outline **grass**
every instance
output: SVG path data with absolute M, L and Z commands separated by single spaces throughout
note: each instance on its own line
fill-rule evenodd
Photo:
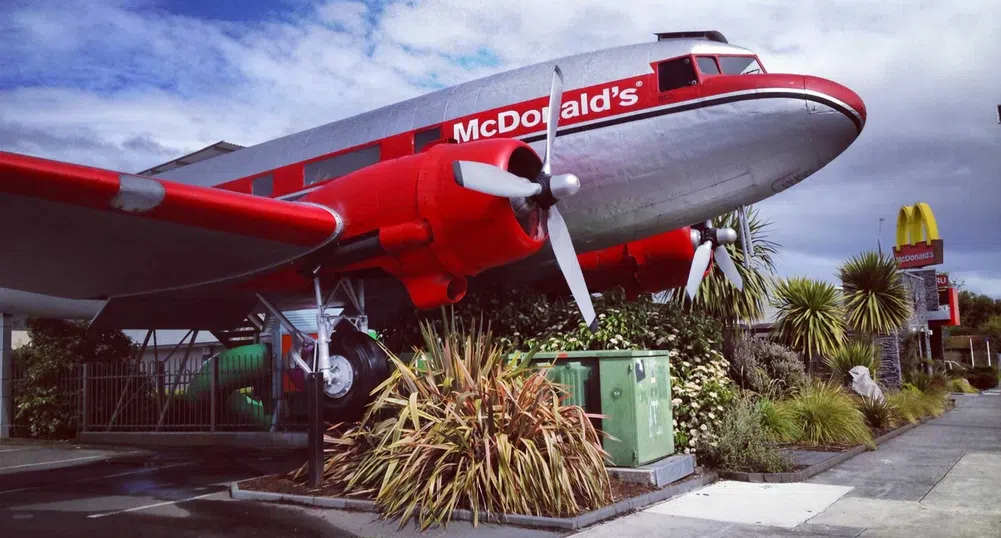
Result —
M 874 398 L 862 396 L 855 396 L 855 400 L 856 406 L 865 418 L 866 423 L 871 429 L 876 430 L 891 429 L 897 427 L 897 410 L 893 404 L 889 400 L 885 398 L 881 401 Z
M 923 392 L 913 387 L 909 387 L 888 395 L 887 399 L 896 409 L 896 419 L 912 423 L 924 418 L 941 416 L 945 412 L 946 402 L 946 393 L 941 391 Z
M 836 353 L 825 359 L 825 364 L 831 372 L 832 378 L 841 383 L 850 383 L 852 379 L 849 371 L 856 366 L 865 366 L 868 370 L 872 379 L 877 379 L 881 364 L 876 348 L 871 342 L 854 340 L 840 347 Z
M 848 446 L 863 443 L 872 444 L 872 436 L 864 415 L 856 406 L 851 395 L 839 385 L 814 379 L 803 387 L 796 396 L 788 401 L 789 412 L 801 432 L 797 441 L 814 446 Z
M 472 509 L 476 526 L 482 511 L 557 517 L 570 517 L 611 504 L 611 487 L 600 438 L 581 407 L 560 404 L 565 389 L 549 380 L 545 372 L 530 365 L 530 355 L 508 361 L 481 326 L 464 335 L 445 321 L 443 336 L 436 335 L 430 325 L 421 325 L 426 348 L 412 367 L 390 354 L 394 370 L 388 379 L 374 391 L 375 397 L 362 421 L 336 437 L 326 435 L 327 453 L 324 476 L 326 485 L 340 489 L 344 495 L 374 498 L 381 513 L 390 517 L 401 517 L 400 528 L 416 517 L 422 530 L 450 519 L 454 508 Z M 294 473 L 294 480 L 304 475 L 304 468 Z
M 967 379 L 963 378 L 954 378 L 949 380 L 948 385 L 950 392 L 959 393 L 978 393 L 979 391 L 971 385 Z
M 799 425 L 794 418 L 788 405 L 783 402 L 777 402 L 763 397 L 757 404 L 757 409 L 760 414 L 763 432 L 767 439 L 774 442 L 783 443 L 792 442 L 801 436 Z

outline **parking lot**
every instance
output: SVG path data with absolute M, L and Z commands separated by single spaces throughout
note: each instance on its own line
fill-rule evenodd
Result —
M 0 523 L 6 536 L 110 536 L 126 532 L 146 537 L 169 536 L 227 537 L 322 536 L 352 536 L 301 510 L 281 506 L 231 501 L 228 492 L 229 482 L 294 469 L 302 460 L 303 452 L 287 450 L 207 449 L 140 450 L 81 447 L 77 444 L 0 444 Z

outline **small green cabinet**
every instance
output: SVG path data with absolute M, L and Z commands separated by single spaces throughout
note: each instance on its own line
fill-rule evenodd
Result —
M 666 351 L 613 351 L 539 353 L 533 358 L 537 362 L 554 362 L 548 377 L 568 386 L 573 396 L 571 403 L 581 405 L 588 413 L 599 413 L 605 417 L 601 422 L 601 429 L 613 438 L 603 438 L 603 448 L 609 453 L 612 465 L 624 467 L 638 467 L 674 454 L 674 439 L 669 356 Z

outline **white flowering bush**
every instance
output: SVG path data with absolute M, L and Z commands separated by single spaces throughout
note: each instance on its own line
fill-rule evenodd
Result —
M 668 350 L 671 357 L 672 400 L 676 452 L 694 453 L 699 442 L 711 443 L 734 396 L 734 385 L 727 375 L 729 365 L 722 352 L 721 330 L 716 322 L 701 315 L 682 311 L 679 305 L 654 303 L 648 295 L 629 299 L 621 292 L 606 293 L 595 301 L 595 310 L 600 313 L 597 331 L 592 334 L 582 320 L 575 304 L 569 297 L 553 299 L 521 290 L 494 290 L 468 297 L 453 307 L 450 315 L 463 320 L 484 315 L 497 339 L 509 351 L 537 349 L 541 351 L 624 350 Z M 385 333 L 385 344 L 393 351 L 406 351 L 421 341 L 417 320 L 441 321 L 441 311 L 423 313 L 411 313 L 397 321 Z

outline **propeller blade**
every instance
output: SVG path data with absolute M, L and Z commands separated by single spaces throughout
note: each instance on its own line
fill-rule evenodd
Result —
M 548 208 L 547 225 L 550 242 L 560 268 L 585 321 L 592 333 L 596 331 L 596 316 L 588 289 L 573 246 L 567 226 L 556 206 Z
M 510 173 L 496 166 L 474 161 L 456 161 L 452 164 L 456 183 L 468 189 L 490 195 L 509 198 L 526 198 L 539 194 L 542 190 L 542 186 Z
M 738 215 L 740 227 L 741 242 L 745 268 L 750 269 L 751 257 L 753 250 L 753 245 L 748 222 L 747 210 L 746 206 L 740 206 Z
M 693 258 L 689 276 L 686 287 L 689 298 L 694 300 L 695 295 L 710 261 L 710 255 L 712 251 L 711 241 L 706 241 L 696 249 Z
M 557 129 L 561 111 L 561 107 L 563 80 L 563 76 L 558 64 L 554 70 L 554 74 L 549 103 L 546 147 L 543 162 L 542 173 L 547 176 L 551 175 L 551 158 Z
M 724 245 L 720 245 L 716 247 L 714 257 L 718 266 L 726 277 L 738 290 L 743 291 L 743 281 L 737 268 Z

